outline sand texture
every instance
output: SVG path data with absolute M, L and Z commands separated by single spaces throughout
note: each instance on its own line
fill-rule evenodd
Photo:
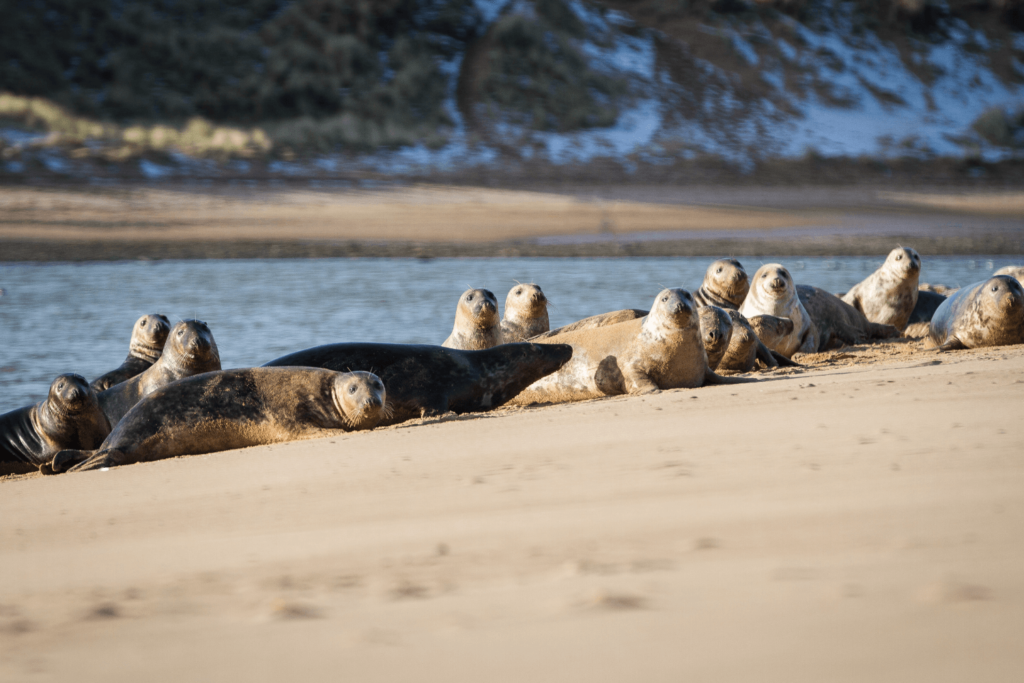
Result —
M 55 477 L 13 476 L 0 481 L 0 681 L 616 681 L 943 682 L 1024 680 L 1024 346 L 929 354 L 920 341 L 901 341 L 803 357 L 808 367 L 761 374 L 761 382 L 503 411 L 476 417 L 430 420 L 324 440 L 298 442 Z

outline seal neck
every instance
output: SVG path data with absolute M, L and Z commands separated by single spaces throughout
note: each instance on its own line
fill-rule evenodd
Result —
M 702 298 L 704 298 L 710 305 L 714 305 L 722 308 L 735 310 L 738 309 L 738 305 L 714 292 L 704 285 L 702 284 L 698 291 Z
M 129 358 L 136 358 L 148 361 L 154 363 L 162 356 L 163 347 L 158 348 L 154 346 L 135 342 L 130 343 Z

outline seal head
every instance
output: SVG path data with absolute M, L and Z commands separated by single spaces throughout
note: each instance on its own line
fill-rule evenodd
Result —
M 549 331 L 548 300 L 540 287 L 535 284 L 520 284 L 510 290 L 506 299 L 503 318 L 501 322 L 502 343 L 521 342 L 543 333 Z
M 731 318 L 725 310 L 716 306 L 703 306 L 698 309 L 702 343 L 707 354 L 709 369 L 716 369 L 729 349 L 733 334 L 733 323 Z
M 461 295 L 457 309 L 454 327 L 451 334 L 441 346 L 464 350 L 480 350 L 503 344 L 497 303 L 495 295 L 487 289 L 469 289 Z
M 750 285 L 748 276 L 739 260 L 728 258 L 724 258 L 713 262 L 708 268 L 701 286 L 694 296 L 695 302 L 700 306 L 716 306 L 726 309 L 738 309 L 742 304 L 748 293 Z
M 376 426 L 386 414 L 386 390 L 379 377 L 372 373 L 362 371 L 339 374 L 334 380 L 332 388 L 332 398 L 341 418 L 350 430 L 371 429 Z

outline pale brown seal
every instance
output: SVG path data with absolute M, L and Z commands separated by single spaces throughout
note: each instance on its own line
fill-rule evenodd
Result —
M 496 298 L 491 291 L 483 289 L 469 289 L 461 295 L 458 303 L 453 331 L 443 343 L 442 347 L 464 350 L 482 350 L 503 344 L 503 340 Z
M 96 395 L 83 377 L 75 374 L 65 374 L 57 377 L 51 384 L 47 398 L 39 403 L 14 410 L 0 416 L 0 463 L 24 463 L 37 466 L 50 460 L 61 449 L 95 449 L 110 432 L 110 426 L 98 403 Z
M 893 326 L 869 322 L 864 314 L 831 293 L 819 288 L 808 285 L 796 285 L 798 296 L 818 330 L 819 337 L 818 352 L 844 345 L 856 345 L 869 340 L 895 338 L 900 336 L 900 330 Z
M 511 402 L 520 405 L 542 402 L 568 402 L 626 393 L 635 394 L 653 393 L 663 389 L 700 387 L 706 384 L 754 381 L 717 376 L 708 366 L 707 356 L 702 343 L 699 320 L 692 297 L 683 289 L 665 289 L 657 296 L 649 316 L 596 328 L 571 332 L 544 339 L 541 343 L 560 343 L 572 345 L 573 358 L 558 371 L 533 383 Z
M 532 284 L 519 284 L 510 290 L 506 299 L 503 317 L 500 323 L 503 343 L 523 342 L 549 330 L 548 301 L 540 286 Z
M 205 373 L 177 381 L 151 392 L 130 410 L 96 450 L 62 450 L 42 471 L 46 473 L 87 470 L 296 440 L 330 436 L 343 432 L 374 428 L 385 413 L 385 388 L 378 376 L 365 372 L 340 373 L 316 368 L 249 368 Z
M 1024 289 L 1019 281 L 1009 275 L 999 275 L 960 289 L 940 305 L 930 321 L 930 340 L 940 351 L 1024 343 Z
M 139 318 L 134 325 L 131 337 L 128 356 L 121 366 L 92 381 L 90 385 L 98 393 L 137 375 L 149 368 L 159 359 L 170 330 L 169 320 L 163 314 L 149 314 Z
M 211 331 L 205 322 L 194 320 L 178 322 L 170 332 L 160 357 L 151 367 L 134 377 L 101 392 L 98 396 L 100 406 L 113 427 L 139 400 L 159 388 L 176 380 L 202 373 L 221 369 L 219 353 Z
M 842 300 L 862 312 L 869 322 L 895 326 L 901 332 L 906 326 L 917 300 L 921 261 L 919 254 L 914 249 L 898 247 L 891 251 L 882 265 L 866 279 L 856 285 L 842 296 Z
M 792 277 L 787 269 L 780 264 L 765 264 L 755 273 L 749 292 L 739 312 L 749 319 L 755 316 L 765 314 L 792 319 L 795 328 L 792 333 L 777 340 L 773 345 L 762 339 L 769 348 L 790 359 L 796 352 L 809 353 L 816 352 L 818 347 L 818 331 L 811 318 L 798 297 Z

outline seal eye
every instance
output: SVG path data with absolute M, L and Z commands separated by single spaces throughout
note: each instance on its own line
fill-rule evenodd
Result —
M 660 299 L 664 302 L 667 302 L 668 300 L 668 296 L 665 296 Z
M 147 322 L 146 320 L 142 320 L 140 323 L 140 327 L 145 327 Z
M 522 291 L 521 289 L 517 289 L 515 292 L 515 294 L 519 295 L 523 292 Z
M 766 272 L 762 274 L 762 278 L 766 278 L 768 274 L 767 272 Z
M 467 294 L 466 300 L 469 301 L 473 300 L 473 298 L 474 298 L 472 294 L 468 295 Z
M 178 337 L 182 337 L 184 332 L 184 328 L 182 328 L 178 330 L 177 335 Z
M 355 384 L 353 384 L 349 386 L 349 393 L 353 393 L 352 394 L 356 393 L 357 387 Z
M 993 285 L 991 289 L 993 291 L 997 291 L 998 289 L 998 285 Z
M 723 268 L 719 267 L 716 272 L 719 273 L 721 273 Z
M 896 260 L 902 260 L 903 256 L 904 255 L 901 254 L 897 255 Z

